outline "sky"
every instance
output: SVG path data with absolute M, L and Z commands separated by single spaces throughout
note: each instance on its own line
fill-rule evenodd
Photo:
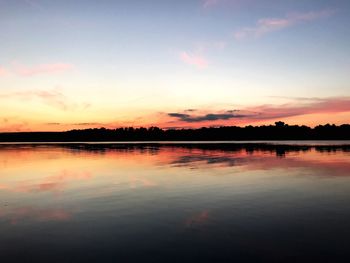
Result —
M 305 124 L 311 126 L 328 123 L 341 124 L 350 122 L 350 1 L 346 0 L 110 0 L 93 1 L 89 0 L 0 0 L 0 132 L 27 131 L 55 131 L 101 127 L 114 128 L 127 126 L 140 127 L 182 128 L 211 127 L 227 125 L 260 125 L 283 121 L 289 124 Z

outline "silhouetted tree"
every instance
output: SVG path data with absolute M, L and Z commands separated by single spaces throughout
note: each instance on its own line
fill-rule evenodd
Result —
M 303 125 L 289 125 L 279 120 L 275 125 L 249 126 L 244 127 L 232 126 L 226 126 L 215 128 L 211 128 L 204 127 L 197 129 L 173 129 L 165 130 L 158 127 L 140 128 L 129 127 L 112 129 L 98 128 L 79 130 L 74 130 L 63 132 L 28 132 L 6 133 L 0 133 L 0 141 L 5 142 L 17 141 L 40 142 L 51 141 L 55 142 L 74 141 L 162 141 L 166 140 L 173 141 L 185 140 L 190 141 L 221 140 L 350 140 L 350 125 L 348 124 L 337 126 L 333 124 L 319 125 L 313 128 Z

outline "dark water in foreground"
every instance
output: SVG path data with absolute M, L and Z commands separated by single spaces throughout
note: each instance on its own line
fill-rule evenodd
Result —
M 0 145 L 0 262 L 350 262 L 350 147 L 332 146 L 317 146 L 211 145 L 119 145 Z

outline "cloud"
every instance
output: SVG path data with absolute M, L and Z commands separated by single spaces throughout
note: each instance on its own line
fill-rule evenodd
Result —
M 19 75 L 22 76 L 31 76 L 43 74 L 53 74 L 67 71 L 73 69 L 74 67 L 72 64 L 64 63 L 41 64 L 33 66 L 27 66 L 14 62 L 13 64 L 14 72 Z
M 181 51 L 178 56 L 180 60 L 186 64 L 197 67 L 197 68 L 202 69 L 206 68 L 209 66 L 209 62 L 207 58 L 206 57 L 206 53 L 207 53 L 214 50 L 215 51 L 220 51 L 224 50 L 227 46 L 228 45 L 227 41 L 222 40 L 219 40 L 215 41 L 201 41 L 194 44 L 194 48 L 192 52 L 186 51 Z
M 74 123 L 71 125 L 80 126 L 90 126 L 103 125 L 103 123 L 95 122 L 84 122 L 80 123 Z
M 246 108 L 245 110 L 257 112 L 256 116 L 252 116 L 252 118 L 265 120 L 266 119 L 274 119 L 281 118 L 298 116 L 310 114 L 321 114 L 319 113 L 329 114 L 345 112 L 350 112 L 350 97 L 336 97 L 332 98 L 315 98 L 311 99 L 301 98 L 297 99 L 294 103 L 289 103 L 282 105 L 263 105 L 252 107 Z
M 14 132 L 31 131 L 31 129 L 29 127 L 28 123 L 24 122 L 20 122 L 22 123 L 18 123 L 2 124 L 0 127 L 0 132 L 7 132 L 11 131 Z
M 53 90 L 54 91 L 33 91 L 27 95 L 31 96 L 35 96 L 41 98 L 45 103 L 49 105 L 63 110 L 67 110 L 70 106 L 68 104 L 66 96 L 61 93 L 57 91 Z
M 0 66 L 0 78 L 1 76 L 5 76 L 9 73 L 8 72 L 5 68 Z
M 1 67 L 0 65 L 0 77 L 5 76 L 9 74 L 13 74 L 26 77 L 45 74 L 55 74 L 65 72 L 73 69 L 74 65 L 73 64 L 65 63 L 57 63 L 43 64 L 28 66 L 22 64 L 17 62 L 13 62 L 10 66 L 6 67 Z
M 248 116 L 246 115 L 236 114 L 234 113 L 229 112 L 225 113 L 211 113 L 203 115 L 193 115 L 181 113 L 168 113 L 168 116 L 178 118 L 180 121 L 192 123 L 195 122 L 212 121 L 223 120 L 227 120 L 235 118 L 243 118 Z
M 192 114 L 186 110 L 183 112 L 167 113 L 167 117 L 176 118 L 178 122 L 190 124 L 203 122 L 204 123 L 230 120 L 235 119 L 240 123 L 249 123 L 264 120 L 268 121 L 277 119 L 293 117 L 312 114 L 332 114 L 337 113 L 350 112 L 350 97 L 335 97 L 331 98 L 310 98 L 312 99 L 302 98 L 295 99 L 292 102 L 280 105 L 273 105 L 269 104 L 245 107 L 239 110 L 230 110 L 211 112 L 204 111 L 198 109 Z M 172 121 L 168 123 L 175 123 Z
M 61 125 L 61 123 L 55 122 L 49 122 L 44 124 L 56 126 L 57 125 Z
M 203 8 L 209 8 L 216 5 L 222 1 L 223 0 L 204 0 L 202 4 Z
M 185 63 L 189 65 L 195 66 L 200 69 L 207 68 L 209 63 L 208 62 L 206 58 L 199 54 L 186 52 L 187 51 L 181 51 L 179 55 L 180 59 Z
M 210 9 L 218 6 L 222 6 L 224 5 L 226 6 L 233 5 L 236 7 L 240 5 L 249 3 L 250 2 L 255 1 L 253 0 L 202 0 L 201 3 L 202 8 L 205 9 Z
M 334 14 L 336 12 L 333 10 L 323 10 L 319 11 L 313 11 L 305 13 L 292 13 L 282 18 L 265 18 L 258 20 L 254 27 L 247 27 L 240 29 L 235 32 L 234 37 L 238 40 L 249 38 L 258 38 L 269 33 L 281 30 L 285 28 L 293 26 L 298 24 L 307 22 L 319 19 L 328 17 Z
M 85 102 L 80 104 L 73 103 L 62 93 L 55 89 L 53 90 L 34 90 L 19 92 L 15 92 L 4 94 L 0 94 L 0 99 L 8 99 L 12 98 L 24 100 L 39 99 L 44 103 L 48 105 L 65 111 L 68 110 L 80 109 L 84 110 L 90 106 L 90 104 Z
M 37 9 L 41 11 L 45 11 L 44 10 L 43 6 L 38 3 L 36 2 L 38 1 L 30 0 L 24 0 L 25 4 L 26 3 L 31 7 L 35 9 Z

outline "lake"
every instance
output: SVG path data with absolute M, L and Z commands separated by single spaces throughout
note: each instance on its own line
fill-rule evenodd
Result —
M 1 262 L 264 262 L 350 262 L 350 143 L 293 143 L 253 143 L 151 143 L 29 144 L 0 144 L 0 248 Z

